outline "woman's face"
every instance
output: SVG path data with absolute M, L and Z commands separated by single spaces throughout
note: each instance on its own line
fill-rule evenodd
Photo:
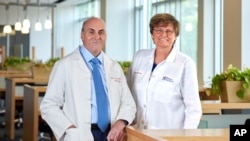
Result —
M 177 37 L 176 36 L 176 35 L 173 24 L 170 24 L 166 25 L 161 25 L 154 27 L 153 31 L 151 36 L 152 36 L 153 41 L 157 48 L 172 48 L 173 45 Z

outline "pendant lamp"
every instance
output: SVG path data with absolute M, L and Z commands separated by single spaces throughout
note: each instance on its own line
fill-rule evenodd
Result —
M 35 24 L 35 31 L 42 31 L 42 25 L 39 19 L 39 15 L 40 11 L 39 6 L 40 5 L 39 0 L 37 0 L 37 6 L 38 4 L 37 13 L 37 22 Z
M 20 13 L 19 6 L 19 0 L 17 0 L 18 6 L 17 16 L 18 16 L 17 20 L 15 24 L 15 30 L 17 31 L 21 31 L 22 27 L 22 24 L 19 19 L 19 11 Z
M 30 20 L 28 19 L 27 12 L 28 11 L 27 6 L 24 6 L 25 14 L 25 19 L 23 21 L 23 27 L 26 28 L 30 28 Z
M 52 29 L 52 22 L 50 18 L 49 17 L 50 12 L 50 8 L 49 8 L 48 12 L 47 15 L 48 13 L 47 18 L 44 24 L 44 28 L 47 29 Z M 50 3 L 50 1 L 49 0 L 46 2 Z
M 4 26 L 3 31 L 4 33 L 9 34 L 13 31 L 12 30 L 11 25 L 7 22 L 9 22 L 9 15 L 8 8 L 9 10 L 9 5 L 6 5 L 5 9 L 6 7 L 6 23 L 8 23 Z

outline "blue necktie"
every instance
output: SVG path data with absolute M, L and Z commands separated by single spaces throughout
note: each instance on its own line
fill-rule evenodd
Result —
M 99 66 L 100 62 L 98 58 L 93 58 L 91 61 L 93 69 L 92 71 L 92 75 L 94 83 L 95 91 L 96 95 L 96 99 L 98 115 L 98 127 L 102 130 L 104 133 L 107 128 L 109 123 L 108 112 L 108 102 L 106 92 L 105 92 L 102 80 L 99 69 Z

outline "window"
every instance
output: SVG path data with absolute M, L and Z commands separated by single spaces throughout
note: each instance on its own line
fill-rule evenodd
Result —
M 99 16 L 100 14 L 99 10 L 100 8 L 100 1 L 98 0 L 88 0 L 85 2 L 81 3 L 76 6 L 76 10 L 79 21 L 80 27 L 82 23 L 85 19 L 86 19 L 92 16 Z

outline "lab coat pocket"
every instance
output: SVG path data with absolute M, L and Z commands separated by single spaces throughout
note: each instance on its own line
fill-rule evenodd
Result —
M 71 129 L 67 129 L 66 132 L 65 136 L 64 141 L 80 141 L 80 136 L 78 128 L 69 128 Z
M 170 102 L 172 98 L 175 93 L 175 85 L 173 83 L 169 82 L 160 82 L 156 87 L 155 91 L 154 96 L 153 96 L 155 100 L 161 102 L 165 103 L 169 103 Z

